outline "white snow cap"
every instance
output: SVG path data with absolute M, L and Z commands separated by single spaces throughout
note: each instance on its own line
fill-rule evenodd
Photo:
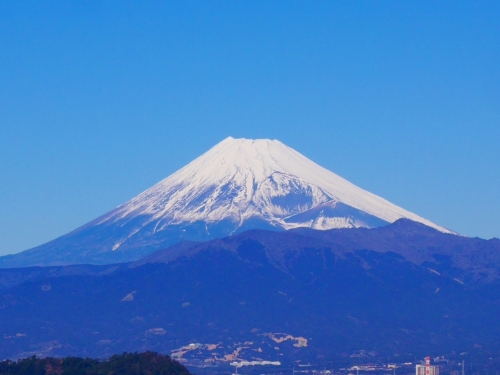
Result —
M 169 225 L 196 221 L 215 222 L 227 219 L 241 223 L 250 218 L 260 218 L 274 225 L 287 229 L 299 226 L 315 226 L 310 223 L 292 224 L 284 221 L 289 217 L 301 213 L 328 202 L 334 205 L 339 202 L 389 222 L 402 218 L 414 220 L 448 233 L 452 232 L 395 205 L 386 200 L 356 186 L 337 175 L 315 163 L 298 152 L 277 140 L 259 139 L 236 139 L 228 137 L 205 153 L 178 171 L 103 217 L 102 221 L 112 221 L 144 215 L 150 216 L 149 222 L 157 221 L 155 230 L 160 230 Z M 321 229 L 327 229 L 335 227 L 356 226 L 339 220 L 327 220 Z

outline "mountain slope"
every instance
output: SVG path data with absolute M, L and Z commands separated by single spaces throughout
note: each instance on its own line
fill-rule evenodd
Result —
M 300 227 L 320 229 L 366 227 L 376 227 L 386 225 L 400 218 L 408 218 L 445 232 L 449 231 L 358 187 L 316 164 L 299 153 L 276 140 L 252 140 L 227 138 L 191 163 L 126 203 L 72 232 L 53 241 L 17 255 L 0 258 L 0 267 L 86 263 L 102 264 L 112 262 L 133 260 L 162 247 L 184 240 L 206 240 L 233 234 L 249 229 L 285 230 Z
M 275 265 L 281 264 L 284 252 L 296 252 L 308 248 L 329 249 L 338 255 L 362 251 L 371 251 L 379 253 L 393 253 L 416 265 L 428 267 L 445 276 L 472 285 L 479 283 L 489 283 L 500 280 L 500 240 L 495 238 L 488 240 L 477 238 L 470 238 L 444 233 L 417 222 L 401 218 L 392 224 L 377 228 L 346 228 L 327 230 L 314 230 L 307 228 L 300 228 L 278 233 L 256 230 L 247 231 L 238 235 L 205 242 L 184 242 L 158 251 L 130 264 L 130 268 L 151 263 L 168 263 L 183 256 L 191 256 L 209 248 L 216 248 L 234 251 L 243 242 L 249 240 L 256 241 L 269 250 Z
M 382 356 L 397 353 L 413 353 L 417 356 L 469 351 L 475 347 L 491 353 L 500 351 L 500 282 L 500 241 L 473 239 L 444 234 L 420 224 L 403 219 L 387 227 L 371 229 L 364 228 L 323 231 L 304 229 L 281 232 L 255 230 L 205 243 L 183 243 L 164 251 L 159 251 L 134 264 L 117 266 L 77 266 L 0 270 L 0 358 L 34 355 L 53 355 L 106 356 L 116 352 L 152 350 L 170 353 L 191 363 L 204 363 L 208 359 L 220 364 L 235 360 L 267 360 L 288 363 L 297 360 L 316 363 L 340 355 L 347 356 L 357 350 L 376 351 Z M 420 258 L 410 258 L 415 252 Z

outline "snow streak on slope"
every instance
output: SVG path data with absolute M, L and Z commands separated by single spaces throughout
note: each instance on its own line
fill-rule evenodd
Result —
M 327 217 L 322 208 L 331 209 L 340 203 L 355 211 L 365 213 L 386 222 L 393 222 L 402 217 L 417 221 L 445 232 L 449 231 L 358 187 L 315 163 L 277 140 L 260 140 L 234 139 L 229 137 L 189 164 L 128 202 L 100 218 L 95 224 L 122 223 L 137 217 L 144 217 L 141 226 L 154 224 L 153 233 L 163 230 L 168 226 L 196 222 L 214 223 L 228 219 L 240 226 L 249 219 L 261 219 L 276 227 L 286 229 L 302 226 L 324 229 L 340 227 L 371 226 L 355 217 Z M 318 209 L 318 216 L 304 221 L 290 219 L 295 215 Z

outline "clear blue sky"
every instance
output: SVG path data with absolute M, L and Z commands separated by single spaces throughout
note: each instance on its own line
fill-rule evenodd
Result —
M 0 254 L 14 253 L 53 239 L 114 208 L 164 178 L 227 136 L 278 139 L 320 164 L 360 186 L 426 218 L 466 235 L 487 238 L 500 236 L 500 1 L 96 1 L 24 1 L 0 1 Z

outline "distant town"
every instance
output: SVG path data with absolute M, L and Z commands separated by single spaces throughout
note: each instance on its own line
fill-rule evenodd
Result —
M 376 353 L 361 350 L 355 352 L 347 357 L 333 361 L 319 361 L 315 363 L 304 363 L 298 362 L 292 365 L 285 365 L 277 361 L 264 361 L 260 363 L 243 361 L 237 361 L 226 364 L 212 365 L 189 363 L 184 363 L 192 373 L 203 375 L 216 374 L 243 374 L 276 375 L 400 375 L 500 375 L 500 361 L 491 357 L 486 357 L 478 353 L 472 353 L 464 352 L 447 356 L 426 357 L 412 360 L 408 359 L 409 355 L 399 355 L 387 358 L 377 356 Z

